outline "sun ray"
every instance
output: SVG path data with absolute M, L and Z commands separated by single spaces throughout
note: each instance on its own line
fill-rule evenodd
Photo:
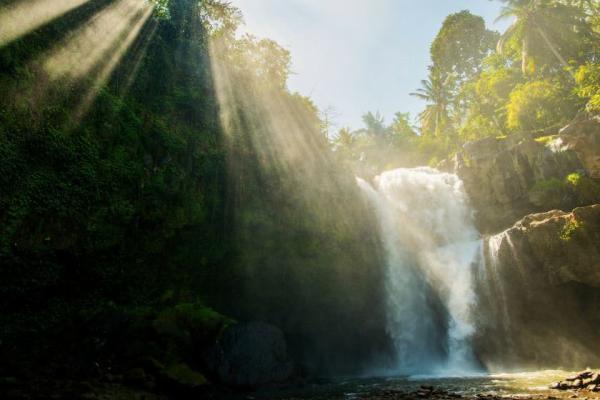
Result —
M 77 80 L 88 76 L 100 65 L 111 62 L 118 55 L 114 51 L 115 47 L 119 47 L 122 40 L 128 40 L 132 32 L 139 33 L 138 24 L 140 18 L 145 21 L 151 8 L 145 0 L 120 0 L 97 14 L 87 23 L 82 27 L 71 33 L 63 42 L 59 43 L 50 51 L 43 62 L 44 68 L 52 80 L 63 79 Z
M 20 1 L 1 7 L 0 8 L 0 47 L 11 42 L 45 24 L 84 4 L 90 0 L 20 0 Z
M 122 58 L 129 49 L 152 14 L 153 9 L 148 6 L 142 9 L 140 13 L 127 24 L 130 28 L 125 36 L 111 53 L 111 56 L 108 60 L 100 69 L 95 78 L 94 82 L 88 90 L 87 93 L 79 105 L 74 115 L 76 120 L 86 113 L 96 96 L 98 89 L 107 82 Z

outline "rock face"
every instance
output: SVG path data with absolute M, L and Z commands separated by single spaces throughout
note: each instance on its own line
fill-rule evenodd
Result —
M 477 289 L 479 297 L 478 320 L 480 324 L 475 342 L 481 360 L 493 369 L 559 366 L 569 368 L 600 364 L 600 355 L 597 351 L 597 345 L 600 341 L 600 237 L 600 204 L 575 209 L 570 213 L 557 210 L 527 216 L 519 221 L 511 228 L 486 240 L 484 248 L 486 263 L 478 275 Z
M 559 142 L 515 135 L 504 138 L 487 138 L 465 144 L 462 151 L 456 154 L 451 167 L 463 181 L 467 192 L 476 211 L 476 225 L 481 232 L 494 233 L 503 230 L 525 215 L 554 208 L 569 210 L 577 205 L 573 200 L 560 191 L 554 191 L 552 185 L 564 181 L 565 177 L 574 172 L 583 171 L 583 167 L 576 153 L 561 146 Z
M 219 340 L 209 363 L 220 381 L 228 385 L 248 387 L 255 387 L 261 385 L 286 381 L 294 374 L 294 365 L 288 356 L 286 344 L 283 333 L 277 328 L 269 324 L 258 322 L 235 324 L 227 328 Z
M 527 257 L 532 264 L 538 267 L 540 272 L 548 283 L 552 285 L 559 285 L 573 282 L 600 288 L 600 204 L 574 209 L 571 213 L 555 210 L 543 213 L 528 215 L 504 233 L 500 243 L 499 256 L 504 259 L 509 259 L 516 254 Z
M 580 118 L 565 127 L 559 132 L 561 140 L 571 149 L 575 152 L 585 168 L 588 172 L 589 176 L 595 179 L 600 179 L 600 115 L 586 118 Z

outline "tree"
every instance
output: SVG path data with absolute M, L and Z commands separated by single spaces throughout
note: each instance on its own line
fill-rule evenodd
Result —
M 419 119 L 421 127 L 421 132 L 428 135 L 432 134 L 437 136 L 446 128 L 449 118 L 449 105 L 452 100 L 453 76 L 449 75 L 444 78 L 437 68 L 430 66 L 429 69 L 430 73 L 428 79 L 421 81 L 422 87 L 418 89 L 410 95 L 420 98 L 428 103 L 424 111 L 419 114 Z
M 519 85 L 511 92 L 509 101 L 507 105 L 507 122 L 508 128 L 520 131 L 528 131 L 547 128 L 553 126 L 558 126 L 569 121 L 574 116 L 578 101 L 574 99 L 569 98 L 568 92 L 561 86 L 559 82 L 547 80 L 536 80 Z
M 364 122 L 365 126 L 367 134 L 374 136 L 383 136 L 385 133 L 385 126 L 383 118 L 378 111 L 374 114 L 371 112 L 369 112 L 362 116 L 363 124 Z
M 586 65 L 580 66 L 575 76 L 577 84 L 576 88 L 576 92 L 578 96 L 587 101 L 586 109 L 591 112 L 600 113 L 600 63 L 587 63 Z
M 544 59 L 543 48 L 538 43 L 544 43 L 545 47 L 559 63 L 563 67 L 568 67 L 566 55 L 577 56 L 578 39 L 591 33 L 590 28 L 586 21 L 586 15 L 577 8 L 548 0 L 501 0 L 506 4 L 497 20 L 514 18 L 513 22 L 502 35 L 497 45 L 498 52 L 502 53 L 508 46 L 511 41 L 519 43 L 522 73 L 526 75 L 531 71 L 535 70 L 535 64 L 531 54 L 537 55 L 539 59 Z
M 476 75 L 481 71 L 482 61 L 487 55 L 491 53 L 498 39 L 498 33 L 486 29 L 483 18 L 472 14 L 468 11 L 464 10 L 450 15 L 444 20 L 442 27 L 431 45 L 430 51 L 433 64 L 444 75 L 454 74 L 458 80 L 468 79 Z
M 459 135 L 462 140 L 472 140 L 488 136 L 499 136 L 507 134 L 506 123 L 506 106 L 511 92 L 515 86 L 523 80 L 521 75 L 515 70 L 501 66 L 488 66 L 478 77 L 464 84 L 461 89 L 461 96 L 465 97 L 464 121 L 459 130 Z
M 388 129 L 390 134 L 394 139 L 399 140 L 411 139 L 417 136 L 415 130 L 410 122 L 410 114 L 408 113 L 396 112 L 392 123 Z

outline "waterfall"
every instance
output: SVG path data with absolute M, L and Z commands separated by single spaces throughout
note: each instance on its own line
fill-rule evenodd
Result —
M 407 374 L 458 374 L 476 371 L 469 340 L 475 329 L 471 311 L 476 302 L 472 279 L 473 269 L 481 259 L 481 239 L 472 222 L 472 213 L 461 181 L 455 174 L 443 173 L 431 168 L 421 167 L 412 169 L 398 169 L 385 172 L 375 178 L 373 185 L 357 177 L 357 182 L 377 212 L 385 254 L 386 264 L 385 284 L 387 307 L 387 328 L 396 348 L 397 362 L 393 372 Z

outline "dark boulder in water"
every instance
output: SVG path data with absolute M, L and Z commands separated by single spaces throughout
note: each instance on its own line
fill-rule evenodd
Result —
M 208 364 L 220 381 L 227 385 L 247 387 L 254 387 L 267 384 L 283 382 L 291 378 L 295 370 L 294 364 L 288 355 L 286 342 L 282 330 L 272 325 L 260 322 L 233 324 L 225 330 L 215 347 Z

